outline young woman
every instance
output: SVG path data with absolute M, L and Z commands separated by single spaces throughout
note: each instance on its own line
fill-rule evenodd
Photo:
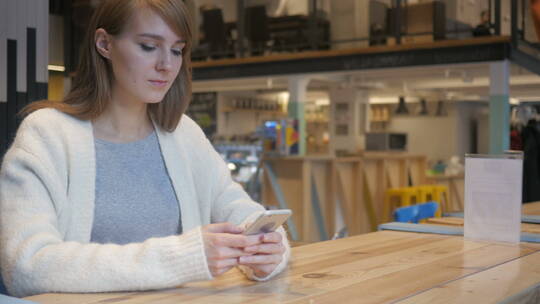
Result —
M 30 105 L 25 111 L 28 115 L 21 124 L 13 144 L 5 156 L 0 173 L 0 263 L 3 279 L 10 295 L 21 296 L 50 292 L 99 292 L 155 289 L 176 286 L 190 281 L 211 279 L 238 265 L 252 280 L 267 280 L 285 268 L 290 250 L 283 227 L 276 232 L 252 236 L 241 235 L 243 225 L 256 217 L 264 208 L 252 201 L 239 185 L 232 181 L 227 167 L 196 124 L 183 114 L 189 104 L 191 89 L 190 49 L 191 33 L 189 18 L 182 0 L 107 0 L 102 2 L 92 17 L 71 91 L 62 103 L 40 102 Z

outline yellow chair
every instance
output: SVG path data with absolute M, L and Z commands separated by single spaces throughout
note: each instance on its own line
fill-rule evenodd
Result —
M 434 189 L 433 200 L 440 203 L 442 209 L 444 205 L 444 210 L 447 212 L 451 211 L 451 206 L 450 204 L 448 187 L 443 185 L 434 185 Z M 444 199 L 444 204 L 443 202 Z
M 419 194 L 418 190 L 413 187 L 403 187 L 401 188 L 391 188 L 385 191 L 385 197 L 383 209 L 383 221 L 388 222 L 392 217 L 391 213 L 395 207 L 402 207 L 409 206 L 415 204 L 419 202 Z M 393 203 L 397 198 L 397 203 L 393 205 Z
M 420 202 L 425 202 L 434 201 L 439 203 L 441 208 L 436 212 L 436 216 L 440 217 L 442 213 L 442 209 L 449 212 L 450 206 L 449 207 L 448 189 L 445 185 L 422 185 L 413 187 L 417 189 Z

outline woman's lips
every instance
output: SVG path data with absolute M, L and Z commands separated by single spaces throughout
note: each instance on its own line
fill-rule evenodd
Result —
M 149 80 L 149 81 L 152 86 L 159 87 L 165 87 L 167 85 L 168 81 L 160 80 Z

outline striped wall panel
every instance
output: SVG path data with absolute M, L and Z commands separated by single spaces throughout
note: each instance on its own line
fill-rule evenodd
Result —
M 8 22 L 7 18 L 8 4 L 7 0 L 0 0 L 0 158 L 3 154 L 3 151 L 5 151 L 7 144 L 7 81 L 7 30 Z
M 0 0 L 0 157 L 3 156 L 14 136 L 20 121 L 17 115 L 22 108 L 31 102 L 47 98 L 47 89 L 48 73 L 47 69 L 48 59 L 48 6 L 48 0 Z

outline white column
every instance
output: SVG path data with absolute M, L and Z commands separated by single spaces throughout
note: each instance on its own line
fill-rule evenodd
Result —
M 330 121 L 331 147 L 333 153 L 339 151 L 351 153 L 355 153 L 364 148 L 365 137 L 369 100 L 367 92 L 353 88 L 343 88 L 335 87 L 330 90 L 330 104 L 331 108 L 330 115 Z
M 289 93 L 288 110 L 288 115 L 289 117 L 298 121 L 299 142 L 299 151 L 298 155 L 305 155 L 306 151 L 306 143 L 305 122 L 304 107 L 306 99 L 307 89 L 308 84 L 310 79 L 305 76 L 293 76 L 289 77 L 288 84 Z

